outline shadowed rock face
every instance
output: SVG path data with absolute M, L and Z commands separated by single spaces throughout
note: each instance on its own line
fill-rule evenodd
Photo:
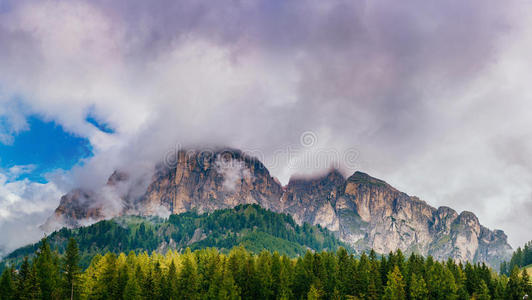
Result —
M 358 250 L 374 249 L 378 252 L 385 253 L 399 248 L 408 253 L 413 252 L 433 256 L 439 260 L 450 258 L 463 261 L 482 261 L 496 267 L 501 260 L 507 258 L 511 250 L 504 232 L 499 230 L 491 231 L 479 224 L 477 217 L 471 212 L 459 213 L 448 207 L 433 208 L 425 202 L 395 189 L 383 181 L 357 171 L 347 179 L 335 169 L 315 178 L 294 178 L 283 188 L 260 161 L 231 148 L 212 152 L 185 151 L 179 153 L 169 162 L 157 166 L 149 185 L 141 197 L 131 197 L 127 191 L 120 194 L 122 204 L 115 210 L 105 209 L 100 198 L 102 193 L 84 192 L 76 189 L 64 196 L 52 219 L 70 226 L 78 226 L 84 218 L 94 220 L 111 217 L 108 212 L 115 215 L 134 214 L 148 215 L 166 213 L 180 213 L 193 210 L 206 212 L 238 205 L 255 203 L 276 212 L 288 213 L 299 223 L 318 224 L 335 232 L 340 238 Z M 116 172 L 109 178 L 106 189 L 112 189 L 128 180 L 127 174 Z

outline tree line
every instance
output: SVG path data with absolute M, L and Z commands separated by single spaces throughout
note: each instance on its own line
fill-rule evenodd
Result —
M 483 264 L 457 263 L 452 260 L 442 262 L 414 254 L 406 258 L 400 250 L 381 256 L 372 251 L 356 257 L 340 247 L 336 252 L 315 252 L 307 251 L 304 255 L 294 258 L 274 252 L 265 251 L 255 254 L 242 247 L 237 247 L 225 254 L 213 248 L 192 251 L 188 249 L 182 252 L 171 250 L 165 254 L 141 252 L 119 253 L 108 252 L 104 255 L 96 255 L 84 271 L 79 264 L 79 250 L 75 239 L 71 238 L 63 255 L 51 250 L 50 244 L 44 238 L 31 261 L 27 256 L 17 270 L 13 266 L 5 269 L 0 278 L 0 300 L 25 299 L 193 299 L 395 299 L 522 299 L 523 295 L 532 291 L 528 274 L 514 267 L 508 276 L 498 274 Z
M 509 274 L 514 267 L 524 267 L 532 264 L 532 241 L 528 241 L 523 247 L 524 248 L 519 247 L 513 253 L 510 261 L 501 263 L 500 272 L 503 274 L 509 275 Z
M 312 226 L 306 223 L 299 225 L 289 215 L 275 213 L 262 208 L 258 205 L 240 205 L 230 209 L 222 209 L 209 213 L 199 214 L 195 212 L 188 212 L 172 215 L 167 219 L 133 216 L 123 217 L 111 220 L 104 220 L 88 226 L 74 229 L 63 228 L 51 234 L 47 239 L 51 247 L 64 254 L 69 238 L 76 239 L 80 250 L 81 264 L 85 269 L 90 263 L 95 254 L 110 252 L 117 254 L 121 252 L 166 251 L 166 247 L 176 249 L 184 249 L 188 247 L 193 250 L 214 247 L 225 253 L 237 245 L 244 245 L 247 249 L 257 253 L 264 249 L 272 251 L 278 251 L 291 257 L 304 255 L 308 248 L 316 251 L 327 250 L 334 250 L 341 246 L 351 251 L 348 245 L 340 241 L 328 230 L 319 226 Z M 40 246 L 40 242 L 17 249 L 4 258 L 5 263 L 20 265 L 25 256 L 32 256 Z

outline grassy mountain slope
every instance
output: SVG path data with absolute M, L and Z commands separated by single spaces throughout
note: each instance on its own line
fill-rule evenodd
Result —
M 98 253 L 112 252 L 116 253 L 133 251 L 137 252 L 144 251 L 150 252 L 155 251 L 164 253 L 169 249 L 183 249 L 188 247 L 192 250 L 209 247 L 214 247 L 224 252 L 240 244 L 252 252 L 258 252 L 264 249 L 275 251 L 292 256 L 303 255 L 307 249 L 319 251 L 324 250 L 335 250 L 340 246 L 350 249 L 347 245 L 341 242 L 331 233 L 327 229 L 306 224 L 298 226 L 290 215 L 275 213 L 264 209 L 257 205 L 241 205 L 231 209 L 225 209 L 199 215 L 193 212 L 188 212 L 177 215 L 172 215 L 167 219 L 152 217 L 127 216 L 98 222 L 89 226 L 72 229 L 64 228 L 51 234 L 48 239 L 52 247 L 63 253 L 69 238 L 74 237 L 78 242 L 82 256 L 82 265 L 87 266 L 94 255 Z M 16 250 L 4 258 L 4 262 L 10 264 L 18 264 L 25 256 L 32 255 L 41 243 L 37 243 Z

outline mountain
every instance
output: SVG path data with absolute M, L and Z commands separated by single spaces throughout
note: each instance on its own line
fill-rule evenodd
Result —
M 290 214 L 298 224 L 306 223 L 323 226 L 333 232 L 342 240 L 358 251 L 373 249 L 382 254 L 398 249 L 432 256 L 439 260 L 450 258 L 462 261 L 485 262 L 495 267 L 510 255 L 511 250 L 504 232 L 499 230 L 492 231 L 480 224 L 478 219 L 473 213 L 465 211 L 459 214 L 449 207 L 434 208 L 418 198 L 399 191 L 385 182 L 361 172 L 356 172 L 347 179 L 335 169 L 315 178 L 292 178 L 286 186 L 282 186 L 259 160 L 234 149 L 223 149 L 215 151 L 180 151 L 171 159 L 157 165 L 153 176 L 139 193 L 140 184 L 133 182 L 129 175 L 119 171 L 112 174 L 104 188 L 99 191 L 75 190 L 62 197 L 59 207 L 47 222 L 46 226 L 51 228 L 55 224 L 65 224 L 75 227 L 90 221 L 130 214 L 155 215 L 193 211 L 200 213 L 233 207 L 242 204 L 257 204 L 272 211 Z
M 275 213 L 255 205 L 248 204 L 201 214 L 194 212 L 188 212 L 170 215 L 169 218 L 130 216 L 117 217 L 110 220 L 103 220 L 91 225 L 72 229 L 64 228 L 51 234 L 47 239 L 53 249 L 58 249 L 62 254 L 70 237 L 74 237 L 79 244 L 83 266 L 87 266 L 96 254 L 128 252 L 149 252 L 156 251 L 164 254 L 170 249 L 182 250 L 188 247 L 192 250 L 213 247 L 225 252 L 236 246 L 241 246 L 257 254 L 264 249 L 272 252 L 276 251 L 289 256 L 304 255 L 308 248 L 314 251 L 335 251 L 340 246 L 352 251 L 350 246 L 340 241 L 328 230 L 319 226 L 312 226 L 306 223 L 300 227 L 290 215 Z M 33 254 L 40 247 L 40 242 L 16 250 L 4 258 L 4 263 L 11 264 L 19 264 L 25 256 Z

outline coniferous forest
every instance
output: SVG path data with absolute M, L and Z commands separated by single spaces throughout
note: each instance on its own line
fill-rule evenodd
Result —
M 53 251 L 46 239 L 42 240 L 33 259 L 26 258 L 18 269 L 11 267 L 5 269 L 0 278 L 0 299 L 157 299 L 521 299 L 525 293 L 532 293 L 528 274 L 514 267 L 508 276 L 496 274 L 485 265 L 456 263 L 451 260 L 441 262 L 413 254 L 406 258 L 400 251 L 384 256 L 377 256 L 373 251 L 357 258 L 341 247 L 335 252 L 307 252 L 302 256 L 294 258 L 265 251 L 255 254 L 239 246 L 224 254 L 213 248 L 191 251 L 187 249 L 181 253 L 170 250 L 166 254 L 130 253 L 95 255 L 87 269 L 82 269 L 79 264 L 79 251 L 76 240 L 71 237 L 63 254 Z
M 532 264 L 532 241 L 530 241 L 525 244 L 523 248 L 519 247 L 513 253 L 511 258 L 509 262 L 503 262 L 501 265 L 501 273 L 509 275 L 511 271 L 515 267 L 524 267 Z
M 68 240 L 73 237 L 78 243 L 81 267 L 86 268 L 96 254 L 111 252 L 116 254 L 134 252 L 138 253 L 143 251 L 165 253 L 167 249 L 176 249 L 181 251 L 187 248 L 193 250 L 214 247 L 225 253 L 236 246 L 242 246 L 248 250 L 257 253 L 263 250 L 276 251 L 291 257 L 304 255 L 307 249 L 315 251 L 334 250 L 341 246 L 352 252 L 349 246 L 339 240 L 328 230 L 319 226 L 312 226 L 307 223 L 298 225 L 290 215 L 275 213 L 255 205 L 240 205 L 230 209 L 223 209 L 208 213 L 199 214 L 192 212 L 171 215 L 167 218 L 128 216 L 98 222 L 89 226 L 72 229 L 63 228 L 51 234 L 47 239 L 50 246 L 61 254 L 65 252 Z M 32 257 L 41 246 L 40 242 L 14 250 L 2 260 L 6 264 L 20 266 L 25 256 Z M 3 267 L 0 263 L 0 273 Z

